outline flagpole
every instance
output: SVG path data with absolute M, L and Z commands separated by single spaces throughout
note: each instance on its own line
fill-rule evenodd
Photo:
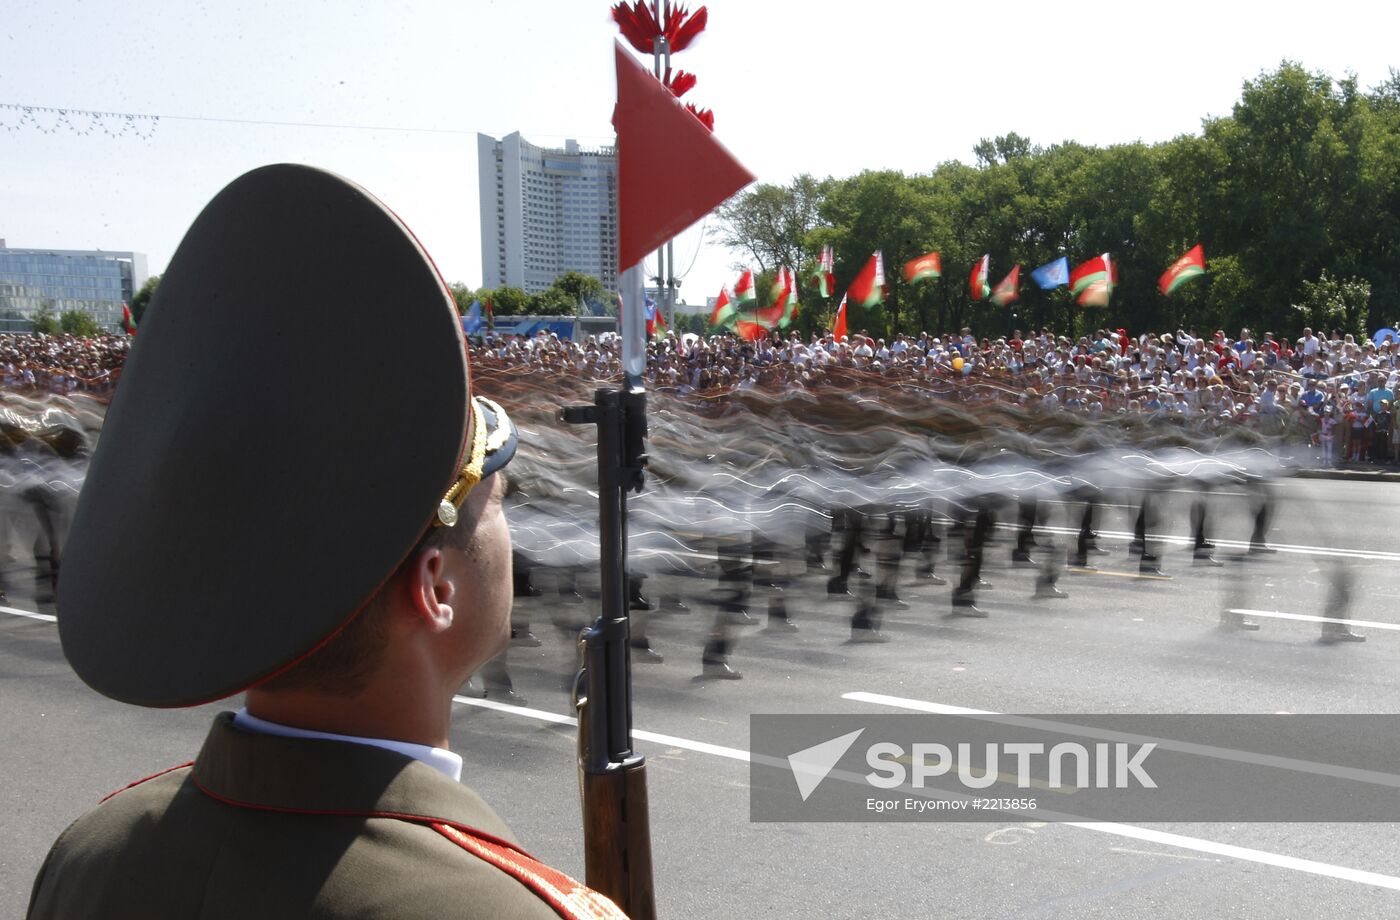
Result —
M 670 315 L 669 321 L 674 322 L 674 314 L 677 283 L 674 270 L 675 266 L 673 239 L 667 241 L 666 248 L 666 266 L 665 275 L 667 279 L 665 287 L 665 303 Z M 671 65 L 671 50 L 668 37 L 663 34 L 661 45 L 664 61 L 665 71 L 669 77 Z M 664 18 L 660 20 L 664 32 L 665 24 L 669 18 L 671 6 L 670 0 L 663 0 Z

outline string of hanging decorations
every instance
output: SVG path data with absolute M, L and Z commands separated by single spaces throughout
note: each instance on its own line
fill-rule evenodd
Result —
M 157 116 L 4 103 L 0 103 L 0 126 L 12 133 L 31 128 L 47 135 L 53 135 L 65 130 L 81 136 L 93 136 L 100 132 L 114 139 L 129 135 L 141 140 L 151 140 L 161 118 Z

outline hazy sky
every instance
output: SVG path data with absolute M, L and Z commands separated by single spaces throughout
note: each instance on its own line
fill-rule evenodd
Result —
M 613 26 L 606 1 L 424 2 L 301 0 L 256 3 L 233 0 L 5 0 L 0 23 L 0 103 L 193 117 L 380 127 L 370 130 L 161 119 L 148 139 L 104 134 L 122 129 L 122 119 L 108 118 L 84 136 L 60 125 L 49 134 L 0 108 L 0 159 L 0 236 L 11 246 L 144 251 L 160 272 L 198 209 L 223 185 L 249 168 L 276 161 L 304 162 L 340 172 L 375 192 L 415 230 L 449 279 L 481 284 L 475 133 L 521 132 L 536 144 L 611 142 Z M 700 79 L 688 99 L 715 110 L 717 135 L 764 181 L 783 182 L 799 172 L 845 176 L 869 167 L 924 171 L 947 159 L 968 160 L 978 139 L 1016 131 L 1039 143 L 1153 141 L 1199 131 L 1202 116 L 1228 114 L 1244 81 L 1288 58 L 1337 77 L 1353 71 L 1368 88 L 1385 79 L 1400 55 L 1392 51 L 1400 14 L 1389 2 L 1156 4 L 1066 3 L 796 2 L 716 0 L 702 41 L 675 61 Z M 681 296 L 699 302 L 717 292 L 736 256 L 703 239 L 697 228 L 677 241 L 679 268 L 694 260 Z M 53 129 L 55 116 L 38 115 L 42 128 Z

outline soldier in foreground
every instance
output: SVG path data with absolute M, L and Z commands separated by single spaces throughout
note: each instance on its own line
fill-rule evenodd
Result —
M 612 902 L 522 853 L 495 812 L 459 782 L 462 759 L 447 749 L 452 696 L 472 672 L 508 643 L 512 564 L 498 472 L 516 452 L 515 431 L 499 406 L 474 395 L 458 316 L 447 288 L 414 237 L 383 205 L 349 181 L 306 167 L 273 165 L 238 178 L 208 205 L 184 238 L 147 313 L 80 498 L 57 602 L 65 656 L 88 685 L 114 699 L 154 708 L 196 705 L 246 691 L 246 709 L 218 716 L 196 760 L 129 786 L 74 823 L 54 845 L 34 885 L 30 917 L 359 916 L 621 916 Z

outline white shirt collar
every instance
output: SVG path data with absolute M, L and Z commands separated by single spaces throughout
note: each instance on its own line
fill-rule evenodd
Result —
M 241 729 L 253 732 L 284 737 L 328 740 L 368 745 L 396 752 L 421 762 L 437 770 L 455 781 L 460 783 L 463 764 L 461 756 L 445 749 L 419 744 L 387 739 L 352 736 L 304 729 L 264 720 L 252 715 L 243 707 L 234 716 L 234 724 Z

